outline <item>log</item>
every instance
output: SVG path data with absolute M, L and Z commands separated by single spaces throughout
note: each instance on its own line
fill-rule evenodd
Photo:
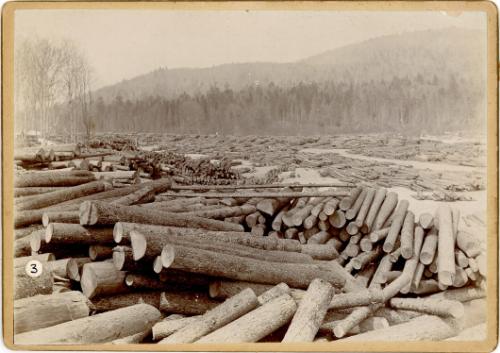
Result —
M 313 263 L 312 257 L 305 253 L 300 253 L 281 251 L 264 251 L 243 245 L 235 244 L 230 245 L 220 242 L 210 242 L 198 237 L 185 235 L 181 237 L 168 235 L 156 235 L 150 234 L 146 236 L 138 231 L 131 231 L 130 235 L 134 261 L 141 260 L 141 259 L 152 260 L 161 253 L 165 245 L 171 244 L 200 249 L 248 258 L 280 263 Z
M 31 196 L 56 191 L 61 189 L 61 187 L 17 187 L 15 188 L 14 189 L 14 197 L 16 198 L 26 196 Z
M 79 211 L 70 211 L 66 212 L 62 211 L 45 211 L 42 216 L 42 223 L 45 228 L 51 223 L 62 223 L 79 224 Z
M 267 198 L 269 199 L 264 199 L 258 202 L 256 206 L 256 209 L 261 212 L 268 215 L 268 216 L 272 216 L 274 215 L 281 209 L 285 206 L 290 203 L 291 198 L 285 198 L 279 199 Z
M 42 222 L 42 218 L 45 211 L 44 209 L 39 209 L 41 210 L 36 210 L 22 211 L 16 210 L 14 213 L 14 227 L 17 228 L 25 227 L 33 224 L 40 223 Z
M 20 299 L 14 301 L 14 334 L 22 333 L 56 325 L 65 322 L 89 316 L 89 311 L 88 300 L 80 291 L 70 291 L 62 293 L 56 293 L 48 295 L 38 295 L 31 297 Z
M 145 339 L 151 335 L 151 329 L 149 329 L 142 332 L 141 332 L 125 337 L 111 341 L 111 344 L 117 344 L 115 345 L 125 344 L 129 344 L 142 343 Z
M 451 286 L 453 283 L 453 279 L 455 275 L 455 265 L 454 256 L 455 240 L 453 234 L 452 215 L 450 207 L 445 205 L 443 205 L 438 208 L 437 213 L 438 222 L 439 226 L 437 263 L 438 269 L 438 280 L 442 285 Z
M 369 305 L 377 303 L 382 303 L 384 300 L 384 296 L 382 290 L 377 289 L 373 288 L 367 289 L 361 289 L 358 291 L 351 293 L 343 293 L 335 295 L 329 304 L 328 307 L 329 310 L 334 310 L 345 309 L 354 307 L 359 306 Z
M 86 228 L 78 224 L 58 223 L 50 223 L 45 230 L 45 241 L 47 244 L 60 245 L 79 244 L 83 245 L 106 244 L 113 244 L 113 228 Z
M 92 307 L 95 312 L 103 312 L 115 310 L 135 305 L 144 303 L 152 306 L 159 309 L 161 292 L 159 291 L 134 291 L 136 292 L 124 293 L 115 295 L 103 296 L 96 298 L 92 298 Z
M 372 283 L 377 284 L 379 284 L 386 283 L 387 279 L 386 274 L 391 271 L 392 267 L 393 264 L 391 260 L 390 255 L 385 255 L 379 262 L 378 266 L 374 274 L 372 279 Z
M 104 261 L 102 262 L 95 262 L 84 264 L 82 272 L 81 281 L 80 281 L 83 294 L 90 299 L 97 296 L 104 295 L 108 295 L 124 293 L 128 292 L 130 289 L 126 286 L 125 281 L 126 272 L 116 270 L 112 261 Z
M 426 230 L 428 230 L 432 228 L 434 224 L 434 217 L 429 213 L 421 213 L 419 219 L 419 223 L 422 228 Z
M 351 281 L 350 276 L 339 266 L 334 270 L 333 266 L 328 272 L 312 264 L 306 264 L 276 263 L 218 253 L 200 249 L 192 249 L 181 246 L 166 245 L 161 253 L 163 266 L 167 268 L 172 268 L 192 272 L 215 276 L 220 276 L 231 279 L 268 284 L 277 284 L 283 282 L 292 287 L 301 288 L 306 288 L 314 278 L 321 278 L 326 280 L 336 286 L 343 288 L 347 281 Z
M 66 188 L 48 193 L 41 194 L 37 196 L 33 196 L 28 199 L 16 204 L 16 209 L 20 211 L 38 209 L 61 203 L 65 201 L 75 199 L 80 197 L 105 191 L 110 189 L 111 185 L 106 182 L 100 181 L 93 181 L 93 182 Z
M 89 247 L 88 254 L 89 258 L 93 261 L 99 261 L 108 259 L 112 258 L 113 254 L 113 247 L 104 245 L 94 244 L 96 245 L 90 245 Z
M 358 197 L 361 193 L 363 189 L 362 187 L 357 187 L 350 190 L 349 195 L 345 197 L 341 200 L 339 204 L 339 208 L 343 211 L 346 211 L 351 208 L 352 205 L 354 204 Z
M 196 341 L 198 343 L 235 343 L 256 342 L 273 332 L 287 323 L 292 317 L 297 309 L 295 302 L 289 295 L 285 294 L 276 298 L 221 328 Z
M 469 257 L 476 258 L 480 253 L 480 245 L 477 239 L 471 234 L 465 231 L 460 230 L 457 233 L 456 243 L 458 248 L 464 252 Z
M 160 312 L 152 306 L 145 304 L 139 304 L 100 314 L 74 320 L 57 325 L 41 329 L 20 334 L 14 337 L 15 344 L 55 344 L 59 343 L 70 344 L 80 344 L 103 343 L 127 336 L 150 329 L 156 321 L 160 319 Z
M 229 298 L 239 293 L 249 287 L 258 297 L 276 286 L 251 282 L 241 281 L 215 280 L 210 282 L 209 289 L 209 297 L 219 299 L 224 299 Z
M 279 211 L 275 218 L 273 220 L 271 225 L 272 229 L 276 231 L 280 231 L 282 227 L 283 221 L 283 217 L 289 209 L 289 206 L 287 205 Z
M 424 233 L 423 229 L 419 226 L 416 226 L 414 232 L 414 243 L 412 247 L 413 249 L 413 254 L 411 258 L 407 260 L 404 266 L 403 274 L 407 275 L 410 279 L 414 279 L 415 272 L 419 262 L 419 258 L 422 245 L 423 241 Z M 411 288 L 411 280 L 401 291 L 401 293 L 406 294 L 410 292 Z
M 311 236 L 307 241 L 308 244 L 323 244 L 327 242 L 332 236 L 329 232 L 325 231 L 321 231 Z
M 40 273 L 38 277 L 30 277 L 26 272 L 25 268 L 19 267 L 14 269 L 14 298 L 15 300 L 23 298 L 30 297 L 40 294 L 48 294 L 52 293 L 52 289 L 54 282 L 53 276 L 49 268 L 44 268 L 43 263 L 42 264 L 42 268 L 37 268 L 38 273 Z
M 375 196 L 375 189 L 369 188 L 367 188 L 367 192 L 362 204 L 356 217 L 355 223 L 359 230 L 363 225 L 364 223 L 369 210 Z
M 398 197 L 397 193 L 393 192 L 388 192 L 386 195 L 384 200 L 379 210 L 373 225 L 373 229 L 376 230 L 382 229 L 385 223 L 396 207 L 398 202 Z
M 92 260 L 88 257 L 81 257 L 79 258 L 71 258 L 69 259 L 67 267 L 68 271 L 68 278 L 75 281 L 80 282 L 82 270 L 84 265 Z
M 81 171 L 72 171 L 70 172 L 31 172 L 20 174 L 15 177 L 14 184 L 15 188 L 24 187 L 55 187 L 62 186 L 66 187 L 70 186 L 74 186 L 91 182 L 96 180 L 95 176 L 91 172 Z
M 338 199 L 330 199 L 330 200 L 326 202 L 323 208 L 322 213 L 323 213 L 327 216 L 331 216 L 334 213 L 337 208 L 339 202 Z M 326 220 L 327 219 L 322 219 L 322 217 L 319 218 L 322 220 Z M 334 196 L 336 195 L 331 195 Z
M 243 231 L 243 227 L 237 224 L 198 217 L 182 216 L 172 213 L 164 212 L 142 208 L 137 206 L 129 206 L 111 205 L 103 202 L 95 201 L 85 201 L 80 208 L 80 224 L 85 225 L 108 225 L 123 221 L 170 226 L 187 227 L 197 227 L 209 230 L 236 231 Z
M 375 194 L 369 210 L 367 214 L 362 227 L 361 226 L 361 231 L 365 234 L 370 233 L 373 227 L 375 219 L 384 200 L 386 195 L 387 190 L 384 188 L 378 188 Z
M 133 192 L 127 195 L 125 195 L 111 202 L 111 204 L 127 206 L 132 205 L 149 202 L 153 201 L 155 195 L 156 189 L 154 185 L 148 185 Z
M 124 271 L 136 271 L 141 272 L 146 271 L 151 269 L 152 262 L 147 260 L 138 261 L 134 261 L 132 248 L 127 246 L 117 246 L 112 249 L 112 257 L 114 265 L 117 270 Z M 157 273 L 161 272 L 161 268 Z
M 161 340 L 159 344 L 168 343 L 164 339 L 169 336 L 185 327 L 194 323 L 202 316 L 198 315 L 187 317 L 181 317 L 174 319 L 168 319 L 172 316 L 178 316 L 178 314 L 174 314 L 167 316 L 167 318 L 155 324 L 152 329 L 152 339 L 155 341 Z
M 367 189 L 363 187 L 361 192 L 354 203 L 349 209 L 345 211 L 346 219 L 350 220 L 354 220 L 356 217 L 358 213 L 361 208 L 365 198 L 366 198 L 367 193 Z
M 199 217 L 215 219 L 223 219 L 227 217 L 232 217 L 244 215 L 249 215 L 256 212 L 256 207 L 252 205 L 241 205 L 243 206 L 223 207 L 219 207 L 215 209 L 194 211 L 190 212 L 181 213 L 177 213 L 178 215 L 186 217 Z M 257 214 L 260 215 L 260 213 Z
M 186 315 L 199 315 L 204 314 L 208 311 L 218 306 L 221 303 L 211 298 L 205 292 L 181 291 L 168 291 L 161 293 L 160 302 L 160 311 L 170 313 L 174 313 Z
M 284 337 L 282 342 L 286 343 L 295 342 L 312 342 L 318 331 L 327 311 L 333 295 L 333 289 L 330 283 L 320 279 L 314 279 L 310 284 L 299 305 Z
M 390 229 L 390 227 L 386 227 L 386 228 L 379 229 L 370 233 L 369 236 L 370 241 L 373 243 L 375 243 L 381 240 L 386 238 L 388 236 Z
M 448 317 L 452 317 L 456 319 L 462 318 L 464 315 L 464 307 L 459 301 L 432 299 L 424 298 L 426 299 L 416 298 L 392 298 L 389 302 L 389 304 L 392 308 L 406 310 L 410 310 L 427 314 Z
M 345 213 L 339 210 L 337 210 L 328 218 L 329 222 L 333 227 L 338 229 L 343 228 L 346 223 Z
M 379 304 L 375 305 L 372 305 L 358 308 L 351 312 L 347 317 L 343 319 L 338 321 L 333 330 L 335 337 L 340 338 L 344 337 L 348 333 L 355 327 L 373 314 L 373 312 L 380 308 Z
M 255 198 L 290 198 L 313 197 L 343 197 L 349 194 L 345 191 L 329 190 L 326 191 L 306 191 L 296 192 L 292 191 L 284 192 L 256 192 L 224 193 L 226 192 L 218 193 L 214 192 L 198 193 L 185 193 L 167 192 L 160 195 L 164 196 L 187 197 L 223 198 Z
M 427 234 L 424 240 L 420 254 L 420 262 L 425 265 L 430 265 L 434 258 L 436 254 L 437 247 L 438 241 L 438 235 L 436 227 L 432 227 Z
M 304 188 L 333 187 L 343 187 L 347 188 L 354 187 L 354 184 L 350 183 L 330 183 L 308 184 L 289 184 L 278 183 L 274 184 L 248 184 L 226 185 L 179 185 L 175 184 L 170 188 L 173 190 L 231 190 L 256 189 L 262 189 L 283 188 L 300 189 Z
M 354 269 L 359 270 L 363 268 L 368 264 L 377 259 L 382 253 L 382 251 L 381 246 L 377 246 L 376 248 L 370 251 L 360 253 L 355 257 L 352 260 L 352 264 Z
M 466 302 L 478 299 L 486 298 L 486 292 L 484 289 L 470 286 L 468 287 L 464 287 L 456 289 L 452 289 L 434 294 L 430 295 L 429 298 L 438 299 L 444 299 L 453 301 Z
M 305 244 L 301 246 L 301 253 L 311 256 L 314 260 L 332 260 L 336 259 L 339 255 L 337 249 L 333 246 L 318 244 Z
M 389 232 L 385 240 L 383 247 L 383 252 L 390 253 L 395 250 L 395 245 L 397 240 L 400 233 L 401 228 L 405 219 L 407 211 L 409 204 L 407 200 L 401 200 L 397 206 L 392 224 L 391 224 Z
M 257 307 L 259 303 L 255 294 L 249 287 L 238 294 L 230 298 L 223 303 L 205 313 L 195 321 L 182 328 L 162 341 L 162 343 L 191 343 L 227 324 L 233 321 Z
M 413 244 L 414 244 L 415 218 L 414 213 L 410 211 L 407 211 L 403 224 L 401 231 L 401 237 L 400 235 L 401 243 L 401 256 L 407 260 L 411 258 L 414 254 Z

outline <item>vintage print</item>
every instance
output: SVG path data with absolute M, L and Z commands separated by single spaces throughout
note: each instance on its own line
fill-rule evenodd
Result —
M 488 228 L 496 218 L 488 218 L 490 192 L 488 156 L 488 142 L 498 137 L 488 128 L 488 13 L 484 9 L 444 10 L 339 10 L 324 8 L 244 8 L 244 4 L 214 9 L 200 7 L 128 8 L 17 8 L 13 13 L 13 169 L 13 245 L 13 255 L 3 261 L 12 263 L 13 295 L 13 343 L 29 349 L 38 345 L 100 345 L 100 350 L 123 344 L 148 344 L 150 350 L 170 350 L 173 344 L 304 343 L 335 349 L 337 344 L 372 342 L 484 342 L 488 337 L 488 319 L 489 283 L 497 274 L 488 270 L 488 260 L 497 249 L 488 247 Z

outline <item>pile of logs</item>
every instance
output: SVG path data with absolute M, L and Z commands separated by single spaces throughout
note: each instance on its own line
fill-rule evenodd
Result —
M 435 215 L 423 214 L 417 219 L 408 208 L 408 202 L 382 188 L 354 187 L 348 184 L 327 185 L 334 188 L 319 190 L 308 185 L 182 186 L 166 178 L 117 188 L 111 183 L 73 172 L 24 173 L 16 179 L 16 194 L 30 192 L 16 199 L 14 332 L 16 344 L 160 343 L 299 342 L 341 340 L 441 340 L 455 336 L 465 328 L 485 322 L 484 297 L 485 258 L 475 237 L 458 228 L 460 214 L 444 204 Z M 30 277 L 24 268 L 30 260 L 39 260 L 43 267 L 38 277 Z

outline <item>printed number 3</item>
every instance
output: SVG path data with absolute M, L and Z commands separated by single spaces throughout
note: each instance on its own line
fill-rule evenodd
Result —
M 29 271 L 33 274 L 36 274 L 38 272 L 37 265 L 38 264 L 32 263 L 31 266 L 31 271 Z
M 25 270 L 26 274 L 31 277 L 37 277 L 41 275 L 43 270 L 43 266 L 41 262 L 37 260 L 30 260 L 26 265 Z

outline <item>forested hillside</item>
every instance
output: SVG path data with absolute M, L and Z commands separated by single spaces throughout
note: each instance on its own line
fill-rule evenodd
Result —
M 393 131 L 411 133 L 429 132 L 433 133 L 457 129 L 479 129 L 484 118 L 485 67 L 485 37 L 483 32 L 451 28 L 446 29 L 387 36 L 344 47 L 293 63 L 263 63 L 229 64 L 203 69 L 161 69 L 99 90 L 93 94 L 92 120 L 95 131 L 148 131 L 176 133 L 295 134 Z M 59 116 L 64 118 L 64 106 L 58 106 Z

